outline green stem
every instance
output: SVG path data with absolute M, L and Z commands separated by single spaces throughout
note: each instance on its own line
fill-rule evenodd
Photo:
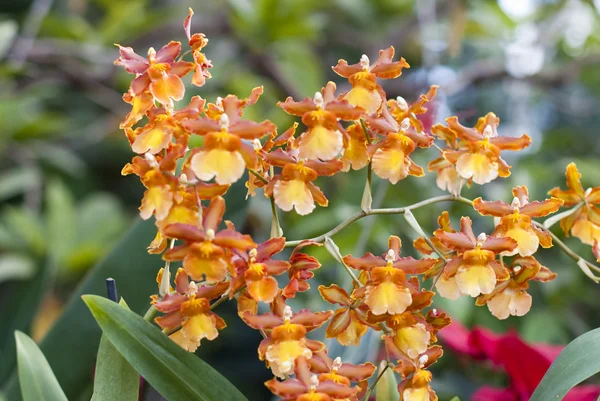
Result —
M 260 174 L 254 169 L 250 168 L 248 168 L 249 173 L 253 174 L 256 177 L 262 182 L 265 184 L 268 184 L 268 181 Z
M 157 313 L 158 312 L 157 308 L 153 305 L 152 305 L 143 316 L 144 320 L 151 322 Z
M 374 389 L 381 378 L 388 368 L 390 368 L 390 364 L 388 362 L 386 365 L 380 372 L 373 383 L 368 389 L 363 399 L 364 401 L 368 401 L 371 394 Z
M 472 201 L 463 197 L 451 195 L 442 195 L 425 200 L 406 207 L 394 208 L 390 208 L 372 209 L 368 211 L 362 211 L 358 212 L 332 229 L 325 233 L 316 237 L 310 238 L 311 241 L 322 243 L 324 242 L 326 237 L 331 237 L 353 223 L 367 216 L 374 215 L 392 215 L 403 214 L 408 210 L 414 210 L 424 206 L 440 202 L 449 201 L 456 201 L 472 205 Z M 285 242 L 285 247 L 293 247 L 305 240 L 295 240 Z

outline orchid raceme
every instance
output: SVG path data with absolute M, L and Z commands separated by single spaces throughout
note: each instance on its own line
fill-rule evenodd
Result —
M 349 91 L 340 93 L 332 81 L 312 96 L 296 102 L 290 97 L 276 106 L 302 120 L 280 129 L 269 120 L 253 121 L 243 112 L 258 101 L 264 89 L 259 85 L 244 99 L 230 93 L 209 103 L 197 95 L 183 105 L 186 75 L 192 73 L 191 84 L 201 88 L 211 76 L 212 63 L 203 52 L 209 40 L 201 33 L 191 33 L 192 9 L 183 25 L 189 48 L 182 53 L 182 44 L 174 41 L 142 58 L 129 47 L 119 46 L 120 57 L 114 62 L 136 76 L 123 98 L 132 108 L 121 124 L 135 157 L 122 169 L 122 175 L 136 174 L 145 188 L 139 215 L 146 220 L 154 217 L 157 233 L 147 250 L 161 255 L 165 263 L 158 275 L 159 289 L 151 298 L 153 320 L 174 342 L 193 353 L 204 339 L 214 340 L 228 324 L 212 310 L 222 303 L 236 301 L 239 319 L 265 337 L 258 347 L 258 356 L 276 377 L 264 384 L 285 401 L 366 401 L 385 370 L 399 376 L 398 397 L 399 401 L 437 401 L 429 368 L 444 354 L 436 339 L 451 322 L 447 315 L 432 307 L 435 291 L 445 298 L 474 297 L 476 305 L 486 305 L 497 319 L 525 315 L 535 304 L 528 291 L 531 281 L 548 282 L 557 275 L 539 263 L 534 255 L 555 243 L 589 273 L 600 269 L 573 252 L 546 228 L 559 219 L 564 231 L 593 246 L 594 255 L 600 259 L 600 187 L 584 190 L 575 164 L 567 166 L 567 190 L 551 189 L 549 200 L 530 202 L 526 186 L 514 187 L 512 203 L 459 197 L 464 184 L 485 184 L 510 174 L 510 166 L 500 157 L 503 150 L 519 151 L 530 145 L 530 137 L 498 136 L 499 119 L 493 112 L 479 119 L 473 129 L 460 124 L 457 117 L 448 117 L 445 124 L 435 124 L 435 97 L 440 88 L 434 84 L 411 105 L 400 96 L 390 100 L 378 80 L 396 79 L 409 64 L 402 58 L 394 62 L 394 47 L 382 50 L 374 64 L 365 55 L 353 66 L 341 59 L 333 70 L 350 81 Z M 367 183 L 361 210 L 318 237 L 286 241 L 276 208 L 303 216 L 329 204 L 330 183 L 349 170 L 366 170 Z M 332 238 L 359 219 L 380 214 L 404 214 L 410 223 L 403 234 L 419 234 L 412 247 L 424 255 L 421 259 L 401 255 L 401 237 L 390 235 L 384 255 L 343 256 Z M 412 160 L 430 155 L 427 170 L 437 174 L 437 187 L 452 194 L 426 199 L 407 207 L 371 208 L 371 173 L 392 184 L 424 176 L 426 170 Z M 247 197 L 262 193 L 271 201 L 272 215 L 271 236 L 253 232 L 251 236 L 224 219 L 228 189 L 239 180 L 246 180 Z M 427 236 L 412 211 L 442 201 L 455 201 L 472 206 L 481 215 L 496 218 L 495 230 L 474 235 L 471 217 L 461 217 L 459 231 L 450 224 L 457 217 L 444 210 L 438 219 L 439 229 Z M 378 371 L 373 363 L 344 364 L 337 355 L 329 355 L 326 344 L 313 337 L 323 325 L 324 335 L 346 346 L 361 345 L 368 331 L 377 332 L 384 367 Z M 353 284 L 323 283 L 322 277 L 334 277 L 311 251 L 323 245 L 350 277 Z M 293 312 L 291 307 L 318 293 L 334 310 Z M 534 220 L 556 212 L 562 206 L 571 209 L 542 223 Z M 182 261 L 182 267 L 171 277 L 171 264 Z

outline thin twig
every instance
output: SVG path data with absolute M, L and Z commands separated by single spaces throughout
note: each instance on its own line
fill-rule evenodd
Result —
M 310 238 L 309 240 L 320 243 L 324 242 L 326 237 L 331 237 L 358 220 L 371 215 L 393 215 L 402 214 L 409 210 L 414 210 L 424 206 L 440 202 L 449 201 L 456 201 L 472 205 L 472 201 L 463 197 L 451 195 L 442 195 L 425 200 L 406 207 L 394 208 L 390 208 L 372 209 L 368 211 L 360 211 L 350 217 L 332 229 L 325 233 L 316 237 Z M 305 240 L 295 240 L 285 242 L 285 247 L 293 247 Z

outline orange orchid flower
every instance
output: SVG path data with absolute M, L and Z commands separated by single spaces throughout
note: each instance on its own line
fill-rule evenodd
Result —
M 310 358 L 313 353 L 325 349 L 324 344 L 314 340 L 307 339 L 306 334 L 324 324 L 332 316 L 332 311 L 313 313 L 307 310 L 302 310 L 296 313 L 292 313 L 292 309 L 287 305 L 273 311 L 276 313 L 268 313 L 257 316 L 246 311 L 242 316 L 243 321 L 252 328 L 266 330 L 267 336 L 261 343 L 259 347 L 259 356 L 261 360 L 266 360 L 274 375 L 280 378 L 284 378 L 293 372 L 296 359 L 300 357 Z
M 339 75 L 348 79 L 353 88 L 343 96 L 351 104 L 355 106 L 362 107 L 368 115 L 377 115 L 385 102 L 385 93 L 381 87 L 377 83 L 377 78 L 384 79 L 391 79 L 399 77 L 402 73 L 402 69 L 410 67 L 403 57 L 398 61 L 392 61 L 394 56 L 394 46 L 390 47 L 379 52 L 379 58 L 371 65 L 368 57 L 364 54 L 358 63 L 350 65 L 344 60 L 339 60 L 337 65 L 332 68 Z
M 493 237 L 509 237 L 513 239 L 518 243 L 515 249 L 505 253 L 508 256 L 516 254 L 523 256 L 530 256 L 534 254 L 540 245 L 545 248 L 552 247 L 552 240 L 549 234 L 545 231 L 540 229 L 532 224 L 532 217 L 542 217 L 555 212 L 562 206 L 563 200 L 552 197 L 540 202 L 539 201 L 529 202 L 528 191 L 526 186 L 513 187 L 513 194 L 514 198 L 511 204 L 501 201 L 484 201 L 480 198 L 475 199 L 473 203 L 475 209 L 482 215 L 488 215 L 501 218 L 499 223 L 492 234 Z
M 360 124 L 352 124 L 346 129 L 347 137 L 344 138 L 345 142 L 341 160 L 343 164 L 342 171 L 347 172 L 351 168 L 354 170 L 359 170 L 365 167 L 369 163 L 368 144 L 376 137 L 370 132 L 366 135 Z M 367 139 L 367 135 L 371 135 L 369 139 Z
M 420 95 L 419 99 L 410 105 L 408 105 L 405 99 L 401 97 L 397 97 L 396 99 L 391 99 L 387 101 L 387 105 L 392 116 L 397 123 L 400 124 L 407 118 L 409 118 L 411 125 L 416 129 L 419 134 L 425 131 L 425 127 L 422 121 L 418 117 L 418 115 L 423 115 L 429 110 L 424 106 L 433 100 L 437 93 L 438 85 L 431 85 L 427 93 Z
M 171 144 L 174 138 L 176 143 L 181 144 L 183 148 L 187 147 L 189 137 L 189 133 L 183 128 L 182 122 L 188 119 L 198 117 L 204 110 L 205 100 L 198 96 L 194 96 L 191 100 L 188 106 L 175 112 L 171 112 L 168 108 L 153 108 L 147 112 L 148 117 L 150 121 L 147 125 L 135 129 L 130 136 L 132 150 L 136 153 L 141 154 L 147 153 L 156 154 L 165 149 Z
M 509 277 L 507 269 L 496 260 L 496 255 L 505 252 L 510 252 L 517 248 L 517 243 L 514 239 L 507 237 L 489 237 L 483 234 L 476 238 L 472 229 L 472 220 L 468 217 L 461 217 L 461 232 L 450 232 L 442 230 L 437 230 L 434 235 L 448 248 L 456 251 L 457 255 L 448 262 L 444 268 L 442 275 L 436 284 L 436 288 L 441 296 L 451 299 L 456 299 L 462 294 L 476 297 L 482 294 L 490 294 L 494 289 L 498 281 L 506 281 Z
M 442 190 L 447 191 L 456 196 L 460 195 L 461 190 L 465 182 L 473 179 L 468 180 L 464 179 L 457 170 L 455 163 L 448 161 L 442 153 L 439 157 L 429 162 L 428 167 L 429 172 L 437 171 L 436 185 Z M 459 141 L 456 133 L 452 129 L 440 124 L 434 124 L 431 129 L 432 135 L 446 142 L 446 151 L 451 152 L 455 152 L 460 151 Z
M 315 202 L 324 207 L 328 205 L 328 200 L 318 187 L 312 182 L 319 176 L 331 176 L 341 170 L 342 164 L 338 159 L 325 162 L 314 160 L 305 161 L 293 155 L 294 149 L 285 153 L 281 148 L 262 156 L 272 166 L 282 167 L 281 173 L 274 176 L 265 188 L 265 196 L 274 198 L 275 202 L 280 209 L 287 211 L 294 209 L 300 215 L 310 214 L 315 208 Z
M 230 95 L 220 101 L 222 112 L 217 108 L 218 122 L 210 117 L 205 117 L 186 120 L 183 124 L 186 129 L 205 138 L 203 147 L 193 150 L 190 157 L 190 167 L 199 180 L 208 181 L 214 178 L 218 184 L 232 184 L 241 178 L 246 167 L 254 168 L 257 162 L 255 151 L 251 145 L 242 140 L 249 140 L 258 139 L 270 133 L 275 132 L 276 128 L 274 124 L 267 120 L 260 123 L 241 119 L 243 107 L 249 104 L 248 100 L 239 100 L 236 96 Z M 210 104 L 206 115 L 214 115 L 215 110 Z M 261 93 L 262 88 L 258 88 Z
M 556 273 L 551 272 L 548 268 L 543 266 L 532 256 L 523 257 L 519 256 L 514 259 L 510 267 L 511 277 L 509 280 L 499 283 L 491 294 L 486 295 L 482 295 L 477 298 L 476 304 L 481 306 L 487 304 L 490 311 L 495 317 L 502 320 L 507 318 L 511 315 L 516 316 L 523 316 L 530 310 L 532 303 L 532 296 L 526 292 L 529 286 L 528 282 L 532 280 L 544 282 L 552 281 L 556 277 Z
M 308 240 L 305 240 L 295 247 L 290 256 L 290 269 L 288 270 L 289 280 L 288 284 L 283 288 L 282 295 L 286 298 L 294 298 L 298 292 L 304 292 L 309 290 L 310 288 L 309 280 L 314 277 L 313 271 L 321 267 L 320 262 L 314 257 L 298 251 L 306 246 L 311 245 L 322 246 L 323 244 Z
M 401 395 L 400 401 L 437 401 L 438 397 L 429 384 L 432 379 L 432 375 L 430 371 L 422 369 L 418 369 L 410 378 L 405 380 L 398 385 L 398 389 Z
M 203 86 L 205 84 L 206 80 L 212 77 L 208 69 L 212 68 L 212 64 L 201 51 L 208 43 L 208 40 L 204 34 L 200 33 L 191 34 L 191 21 L 193 14 L 193 10 L 189 7 L 189 14 L 184 21 L 184 29 L 190 46 L 192 50 L 192 54 L 194 61 L 194 72 L 192 80 L 193 84 L 199 87 Z
M 497 129 L 500 119 L 493 113 L 488 113 L 485 117 L 481 117 L 474 128 L 465 127 L 458 122 L 458 118 L 454 116 L 446 119 L 448 126 L 460 140 L 459 150 L 449 149 L 444 151 L 443 156 L 449 162 L 455 165 L 457 171 L 461 177 L 481 185 L 488 183 L 498 177 L 508 177 L 510 173 L 510 167 L 500 156 L 501 150 L 511 150 L 515 151 L 525 149 L 531 142 L 531 138 L 525 134 L 519 137 L 498 136 Z
M 194 67 L 194 63 L 175 60 L 181 51 L 181 42 L 172 41 L 156 52 L 153 47 L 149 49 L 147 59 L 135 53 L 132 48 L 118 45 L 120 56 L 114 63 L 123 67 L 126 71 L 137 76 L 132 82 L 130 88 L 132 96 L 140 96 L 149 90 L 154 99 L 169 109 L 173 109 L 173 102 L 183 99 L 185 88 L 181 78 L 189 73 Z
M 186 242 L 164 252 L 163 258 L 168 261 L 174 261 L 183 260 L 183 267 L 193 280 L 201 280 L 205 277 L 206 282 L 219 282 L 226 278 L 227 272 L 232 269 L 230 250 L 246 251 L 258 247 L 249 235 L 243 235 L 231 228 L 218 231 L 218 227 L 225 211 L 225 200 L 219 196 L 212 200 L 203 217 L 202 226 L 178 223 L 164 227 L 163 234 L 168 237 L 182 240 Z
M 566 174 L 567 190 L 562 190 L 557 187 L 549 191 L 548 194 L 564 201 L 563 207 L 574 207 L 581 204 L 578 210 L 561 220 L 560 224 L 566 236 L 570 233 L 574 236 L 579 238 L 585 244 L 591 245 L 600 240 L 600 208 L 596 205 L 600 205 L 600 187 L 590 188 L 584 191 L 581 181 L 581 175 L 576 167 L 575 163 L 570 163 L 566 169 Z
M 385 139 L 369 146 L 369 154 L 371 158 L 373 172 L 381 178 L 388 179 L 393 185 L 410 175 L 418 177 L 425 175 L 423 169 L 411 160 L 410 156 L 417 146 L 423 148 L 429 147 L 433 142 L 433 138 L 422 133 L 419 133 L 412 128 L 410 119 L 406 118 L 399 125 L 393 118 L 387 109 L 384 106 L 381 118 L 367 118 L 370 129 L 376 132 L 385 135 Z
M 252 249 L 246 254 L 237 253 L 233 263 L 236 265 L 236 273 L 237 277 L 232 281 L 232 293 L 246 284 L 249 295 L 257 301 L 271 303 L 279 292 L 277 280 L 273 277 L 285 273 L 291 266 L 289 262 L 285 261 L 272 259 L 273 255 L 282 251 L 285 245 L 285 238 L 280 237 L 278 238 L 272 238 Z
M 376 368 L 372 363 L 368 362 L 364 364 L 355 365 L 343 362 L 339 356 L 332 360 L 328 355 L 325 349 L 324 351 L 316 352 L 308 362 L 310 366 L 310 371 L 317 374 L 320 382 L 328 381 L 349 386 L 353 382 L 358 383 L 359 391 L 354 396 L 349 398 L 352 401 L 357 401 L 363 398 L 364 394 L 368 386 L 367 379 L 371 377 L 375 372 Z M 336 401 L 340 399 L 333 399 Z
M 121 170 L 123 175 L 135 174 L 139 176 L 142 183 L 146 188 L 141 205 L 139 208 L 141 218 L 147 221 L 153 214 L 158 222 L 167 217 L 174 203 L 175 195 L 177 189 L 179 185 L 178 179 L 173 175 L 176 165 L 176 161 L 184 151 L 181 146 L 170 146 L 165 155 L 159 155 L 155 156 L 150 153 L 146 153 L 143 157 L 137 156 Z
M 369 253 L 360 258 L 355 258 L 350 255 L 345 256 L 343 260 L 350 267 L 368 272 L 369 280 L 365 286 L 354 290 L 353 294 L 354 298 L 364 298 L 365 304 L 369 306 L 370 310 L 374 315 L 391 314 L 399 314 L 405 311 L 413 302 L 413 295 L 406 278 L 406 274 L 421 274 L 427 271 L 435 264 L 435 260 L 431 259 L 417 260 L 411 257 L 400 257 L 401 242 L 399 237 L 391 236 L 388 242 L 389 250 L 382 258 Z
M 316 375 L 311 373 L 307 358 L 301 356 L 296 360 L 295 372 L 296 378 L 289 378 L 281 383 L 275 378 L 264 383 L 270 391 L 286 400 L 307 401 L 325 401 L 346 400 L 351 399 L 358 391 L 358 387 L 351 387 L 347 384 L 337 383 L 331 380 L 322 380 Z
M 164 315 L 155 319 L 156 323 L 163 329 L 170 331 L 181 326 L 181 330 L 170 335 L 171 339 L 189 352 L 194 352 L 198 347 L 202 339 L 214 340 L 218 335 L 218 331 L 226 327 L 224 320 L 211 310 L 209 301 L 223 295 L 228 290 L 228 284 L 223 282 L 212 285 L 197 286 L 195 282 L 189 282 L 187 272 L 183 269 L 178 269 L 175 278 L 175 291 L 164 295 L 164 297 L 153 296 L 152 304 Z M 161 269 L 157 281 L 160 283 L 165 270 Z
M 364 109 L 352 105 L 346 100 L 335 98 L 336 84 L 330 81 L 320 92 L 316 92 L 314 98 L 306 98 L 298 103 L 289 97 L 283 102 L 278 102 L 278 106 L 289 114 L 302 117 L 302 122 L 307 126 L 307 130 L 298 138 L 299 157 L 304 159 L 329 161 L 337 157 L 343 149 L 344 141 L 344 129 L 338 120 L 344 120 L 349 121 L 356 120 L 364 114 Z
M 415 357 L 410 357 L 397 346 L 394 340 L 394 335 L 387 335 L 382 337 L 388 354 L 391 359 L 395 359 L 397 363 L 393 370 L 398 373 L 403 379 L 417 372 L 422 369 L 426 369 L 436 362 L 443 354 L 442 347 L 438 345 L 429 346 L 424 352 L 417 354 L 412 353 Z M 429 330 L 434 330 L 430 324 L 421 320 L 421 324 L 425 324 Z M 414 339 L 410 342 L 420 343 L 420 341 L 414 341 Z M 433 338 L 432 332 L 430 331 L 431 338 Z M 403 328 L 408 328 L 412 326 L 406 326 Z
M 318 289 L 323 299 L 332 304 L 343 306 L 336 310 L 330 323 L 326 331 L 326 338 L 336 338 L 339 343 L 345 346 L 352 345 L 359 345 L 361 337 L 366 333 L 370 325 L 367 321 L 366 317 L 369 307 L 365 304 L 358 304 L 358 300 L 352 297 L 342 288 L 334 284 L 328 287 L 321 285 Z

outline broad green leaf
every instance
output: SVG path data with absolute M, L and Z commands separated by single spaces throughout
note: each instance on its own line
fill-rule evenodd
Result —
M 47 189 L 46 200 L 47 205 L 46 210 L 46 225 L 49 255 L 53 261 L 58 262 L 63 260 L 70 250 L 76 238 L 76 220 L 74 200 L 66 185 L 58 180 L 53 180 L 48 183 Z
M 0 333 L 0 383 L 3 383 L 10 375 L 16 363 L 16 348 L 13 334 L 15 330 L 28 331 L 36 311 L 38 308 L 49 285 L 52 281 L 50 275 L 51 272 L 50 263 L 37 260 L 36 263 L 41 267 L 37 275 L 28 280 L 20 281 L 10 285 L 5 291 L 0 292 L 0 305 L 11 305 L 8 307 L 0 308 Z M 17 388 L 14 388 L 18 398 L 20 396 Z M 13 394 L 8 397 L 11 401 L 14 400 Z M 14 302 L 15 298 L 19 302 Z
M 570 389 L 585 380 L 600 372 L 600 327 L 580 336 L 567 345 L 554 361 L 531 397 L 530 401 L 562 400 Z
M 161 395 L 171 401 L 217 401 L 221 400 L 236 401 L 247 401 L 243 394 L 209 365 L 194 355 L 187 352 L 173 342 L 156 327 L 138 315 L 119 306 L 105 298 L 92 295 L 84 295 L 83 298 L 106 336 L 116 348 L 127 360 Z
M 25 167 L 19 167 L 8 171 L 0 175 L 0 200 L 5 200 L 17 195 L 21 194 L 26 191 L 35 186 L 40 185 L 40 173 L 37 167 L 27 166 Z M 0 22 L 0 31 L 2 26 Z
M 140 221 L 134 225 L 117 246 L 104 260 L 97 264 L 85 280 L 74 293 L 61 316 L 39 345 L 51 365 L 68 398 L 75 401 L 85 389 L 92 378 L 92 371 L 95 363 L 101 332 L 87 308 L 80 298 L 83 293 L 106 295 L 105 279 L 110 276 L 116 280 L 119 293 L 127 297 L 130 309 L 142 314 L 149 306 L 149 295 L 156 291 L 155 274 L 162 263 L 159 256 L 147 254 L 146 247 L 155 235 L 155 228 L 152 221 Z M 13 373 L 12 379 L 4 388 L 8 399 L 15 401 L 20 399 L 16 374 Z M 4 322 L 4 318 L 0 311 L 0 321 Z M 5 328 L 0 324 L 0 334 Z
M 395 401 L 400 398 L 399 393 L 397 387 L 397 381 L 393 369 L 389 368 L 385 370 L 382 376 L 377 383 L 375 390 L 376 394 L 376 401 Z M 386 361 L 382 361 L 379 367 L 379 372 L 386 367 Z
M 94 389 L 92 401 L 112 401 L 116 400 L 125 401 L 137 401 L 139 396 L 139 375 L 127 361 L 112 344 L 105 335 L 103 335 L 98 350 L 94 381 Z M 122 299 L 120 305 L 124 308 L 129 309 Z
M 31 278 L 35 272 L 35 264 L 33 260 L 26 256 L 19 254 L 6 253 L 6 254 L 0 256 L 0 283 L 9 280 L 22 280 Z
M 20 379 L 23 401 L 68 401 L 45 357 L 34 341 L 25 334 L 19 331 L 15 331 L 15 336 L 17 352 L 19 379 Z

